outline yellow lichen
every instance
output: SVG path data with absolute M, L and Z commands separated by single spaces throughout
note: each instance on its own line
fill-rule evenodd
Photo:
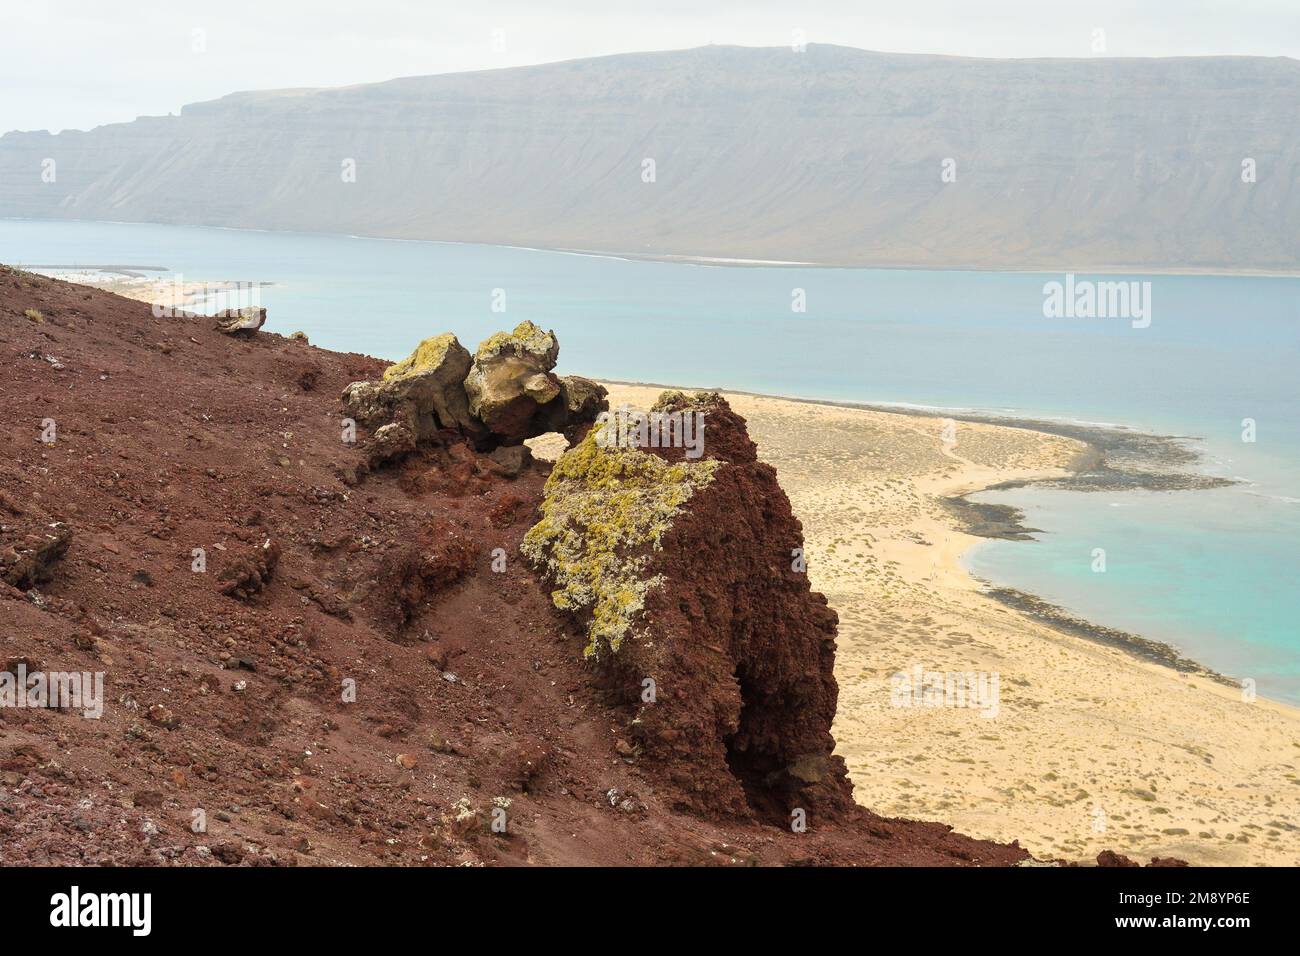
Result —
M 452 344 L 456 342 L 456 336 L 450 332 L 428 338 L 421 342 L 410 356 L 388 367 L 383 374 L 383 380 L 388 381 L 414 374 L 435 369 L 440 366 Z
M 711 482 L 720 462 L 714 459 L 675 463 L 635 449 L 600 446 L 594 428 L 583 441 L 559 457 L 546 484 L 541 520 L 527 532 L 520 550 L 538 567 L 545 570 L 557 586 L 551 596 L 556 607 L 565 610 L 590 610 L 586 656 L 595 656 L 606 650 L 617 652 L 643 610 L 648 592 L 662 583 L 662 577 L 648 575 L 651 553 L 659 548 L 676 515 L 695 492 Z
M 476 351 L 476 355 L 480 360 L 495 355 L 508 346 L 514 347 L 523 352 L 544 353 L 555 346 L 553 334 L 542 329 L 530 321 L 524 320 L 518 324 L 512 332 L 496 332 L 480 343 Z
M 651 407 L 651 411 L 695 409 L 700 410 L 707 410 L 722 401 L 720 393 L 713 391 L 697 391 L 693 394 L 689 395 L 679 390 L 668 390 L 661 393 Z

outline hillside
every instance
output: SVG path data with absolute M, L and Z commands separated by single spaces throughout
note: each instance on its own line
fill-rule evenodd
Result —
M 152 117 L 84 132 L 11 132 L 0 138 L 0 216 L 99 219 L 312 231 L 569 248 L 641 255 L 692 255 L 879 265 L 974 268 L 1296 270 L 1300 265 L 1300 128 L 1300 63 L 1289 59 L 1223 58 L 1032 60 L 1005 61 L 878 53 L 814 44 L 805 51 L 724 47 L 616 56 L 486 72 L 410 78 L 348 88 L 243 92 L 185 107 L 178 117 Z M 1244 159 L 1254 160 L 1257 182 L 1242 182 Z M 941 181 L 942 163 L 954 159 L 956 182 Z M 55 159 L 56 181 L 41 180 L 45 159 Z M 654 160 L 654 182 L 642 181 L 645 159 Z M 355 182 L 344 182 L 347 162 L 355 163 Z
M 743 421 L 715 396 L 666 396 L 665 407 L 706 407 L 711 418 L 706 458 L 686 466 L 679 450 L 625 451 L 606 459 L 587 440 L 553 480 L 510 441 L 557 421 L 580 442 L 595 405 L 575 397 L 584 380 L 551 376 L 559 345 L 535 327 L 492 337 L 474 353 L 475 391 L 422 404 L 446 361 L 471 361 L 443 335 L 384 377 L 385 363 L 262 332 L 222 334 L 208 317 L 155 318 L 146 304 L 0 267 L 1 398 L 7 410 L 0 475 L 0 607 L 5 671 L 104 673 L 103 715 L 93 720 L 74 709 L 0 707 L 0 853 L 6 863 L 191 865 L 428 864 L 1012 864 L 1027 856 L 1018 846 L 972 840 L 941 824 L 884 819 L 857 806 L 829 730 L 838 692 L 832 673 L 836 616 L 788 562 L 803 534 L 771 467 L 757 461 Z M 580 519 L 587 543 L 599 543 L 603 500 L 622 521 L 624 490 L 643 503 L 668 500 L 667 510 L 649 510 L 661 547 L 623 531 L 614 537 L 633 566 L 649 581 L 634 640 L 587 657 L 603 618 L 579 597 L 562 613 L 552 595 L 569 573 L 545 530 L 521 553 L 526 532 Z M 343 395 L 369 415 L 353 445 L 342 440 Z M 684 498 L 672 484 L 691 469 L 703 469 Z M 806 811 L 807 832 L 789 827 L 792 809 Z M 656 678 L 657 700 L 645 700 L 645 676 Z M 610 595 L 627 612 L 620 578 Z M 508 391 L 523 380 L 530 398 Z

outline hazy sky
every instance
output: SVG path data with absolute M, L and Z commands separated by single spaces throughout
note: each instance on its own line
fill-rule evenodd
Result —
M 788 45 L 796 28 L 810 40 L 877 50 L 1000 57 L 1093 56 L 1094 30 L 1103 29 L 1107 56 L 1239 54 L 1300 57 L 1300 0 L 834 0 L 779 3 L 766 0 L 508 0 L 129 0 L 0 0 L 0 130 L 81 128 L 177 111 L 182 105 L 246 89 L 343 85 L 414 75 L 518 65 L 627 51 L 683 48 L 715 43 L 767 46 Z

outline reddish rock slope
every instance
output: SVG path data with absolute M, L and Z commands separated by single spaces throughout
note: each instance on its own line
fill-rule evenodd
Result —
M 968 839 L 939 824 L 880 819 L 855 806 L 828 733 L 836 692 L 831 672 L 835 616 L 789 565 L 800 531 L 771 469 L 756 462 L 741 420 L 722 407 L 709 446 L 728 461 L 665 539 L 663 573 L 694 585 L 657 590 L 646 616 L 677 640 L 626 658 L 635 671 L 651 652 L 661 688 L 683 703 L 634 724 L 637 709 L 602 666 L 584 661 L 581 625 L 561 615 L 517 549 L 542 497 L 544 466 L 534 464 L 513 481 L 451 433 L 442 433 L 397 466 L 359 475 L 365 447 L 343 442 L 339 396 L 349 382 L 378 377 L 384 363 L 262 333 L 243 340 L 217 333 L 210 318 L 155 319 L 145 304 L 0 268 L 0 442 L 0 669 L 104 672 L 103 717 L 46 709 L 0 708 L 0 861 L 5 863 L 286 864 L 382 863 L 699 864 L 1009 864 L 1025 857 L 1021 849 Z M 792 804 L 808 808 L 808 832 L 792 833 L 785 817 Z M 506 833 L 492 833 L 493 810 L 504 810 Z

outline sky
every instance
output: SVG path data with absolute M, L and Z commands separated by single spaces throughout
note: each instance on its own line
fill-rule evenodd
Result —
M 990 57 L 1247 55 L 1300 57 L 1300 0 L 835 0 L 779 3 L 766 0 L 454 0 L 0 0 L 0 129 L 79 129 L 179 111 L 181 106 L 242 90 L 346 85 L 416 75 L 505 67 L 624 52 L 688 48 L 711 43 L 787 47 L 798 31 L 808 40 L 874 50 Z

